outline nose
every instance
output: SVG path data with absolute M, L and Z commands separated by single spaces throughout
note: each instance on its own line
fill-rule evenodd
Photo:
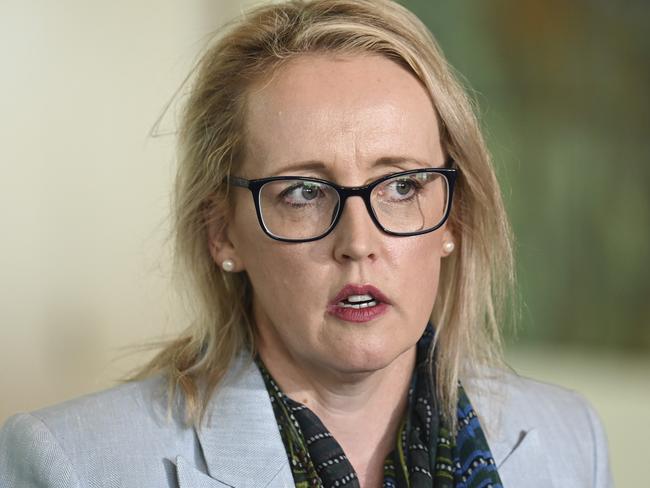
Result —
M 373 222 L 362 198 L 354 196 L 347 199 L 344 206 L 339 222 L 333 231 L 335 244 L 334 251 L 334 257 L 339 262 L 357 261 L 368 259 L 372 261 L 376 259 L 379 245 L 380 231 Z

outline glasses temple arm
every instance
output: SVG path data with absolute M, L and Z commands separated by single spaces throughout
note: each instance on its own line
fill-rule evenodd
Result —
M 246 179 L 233 176 L 228 176 L 227 180 L 230 184 L 238 187 L 249 188 L 250 188 L 250 181 Z
M 455 165 L 455 161 L 453 157 L 449 156 L 446 159 L 443 167 L 445 168 L 452 169 L 457 169 L 457 166 Z

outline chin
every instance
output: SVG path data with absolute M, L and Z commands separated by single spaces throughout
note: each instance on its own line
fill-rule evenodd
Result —
M 369 373 L 381 370 L 388 367 L 410 350 L 412 346 L 409 346 L 402 349 L 396 349 L 394 344 L 386 345 L 383 347 L 371 347 L 371 345 L 366 344 L 355 346 L 348 345 L 347 347 L 339 349 L 334 356 L 337 358 L 334 367 L 343 373 Z

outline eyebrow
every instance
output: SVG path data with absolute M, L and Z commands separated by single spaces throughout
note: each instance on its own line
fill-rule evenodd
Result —
M 315 160 L 309 160 L 290 164 L 281 168 L 274 172 L 268 176 L 274 176 L 284 174 L 291 174 L 291 172 L 308 170 L 317 171 L 323 173 L 329 173 L 329 168 L 323 161 Z M 410 157 L 393 157 L 389 156 L 377 159 L 372 166 L 372 168 L 383 166 L 397 166 L 406 163 L 414 163 L 420 167 L 428 167 L 428 165 L 418 159 Z M 445 165 L 444 161 L 441 165 Z
M 291 172 L 300 171 L 310 170 L 323 172 L 327 172 L 327 167 L 325 163 L 321 161 L 315 160 L 307 160 L 309 161 L 304 161 L 290 164 L 281 168 L 276 171 L 272 172 L 269 176 L 274 176 L 282 174 L 290 174 Z

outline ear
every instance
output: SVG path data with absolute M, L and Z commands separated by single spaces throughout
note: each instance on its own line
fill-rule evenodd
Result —
M 236 252 L 235 247 L 229 235 L 229 212 L 226 204 L 219 204 L 214 200 L 210 200 L 206 205 L 204 217 L 207 230 L 207 245 L 212 258 L 220 269 L 225 260 L 231 260 L 234 264 L 234 268 L 228 271 L 235 272 L 243 271 L 242 261 L 239 258 Z

